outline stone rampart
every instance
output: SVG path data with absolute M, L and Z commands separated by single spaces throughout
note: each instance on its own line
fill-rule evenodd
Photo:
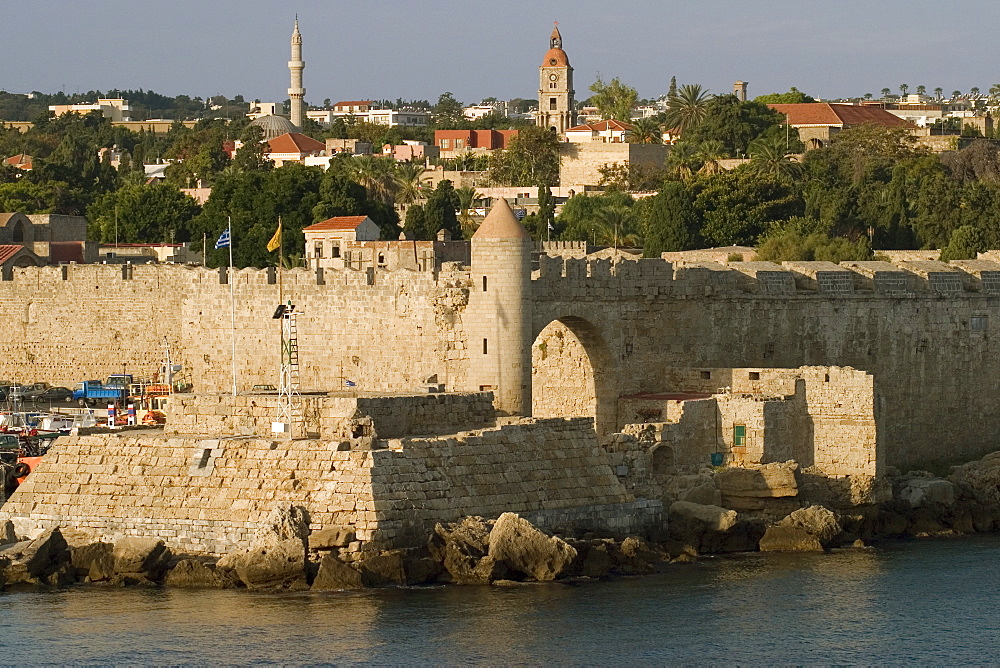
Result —
M 218 555 L 244 547 L 276 507 L 302 506 L 309 512 L 312 528 L 345 527 L 356 533 L 352 551 L 422 544 L 435 522 L 454 521 L 465 515 L 496 517 L 505 511 L 547 513 L 550 521 L 580 521 L 587 517 L 622 530 L 662 512 L 657 503 L 640 503 L 622 487 L 611 469 L 607 455 L 598 444 L 589 419 L 526 420 L 516 424 L 437 437 L 378 440 L 368 449 L 340 450 L 337 442 L 314 439 L 282 441 L 256 437 L 209 438 L 159 433 L 61 437 L 34 472 L 0 510 L 0 519 L 13 519 L 19 533 L 32 535 L 52 526 L 75 527 L 102 536 L 140 535 L 161 537 L 173 550 Z

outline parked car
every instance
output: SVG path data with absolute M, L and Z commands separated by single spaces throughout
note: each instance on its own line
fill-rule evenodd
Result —
M 34 383 L 29 385 L 24 385 L 23 395 L 26 401 L 36 401 L 40 395 L 46 391 L 49 387 L 48 383 Z
M 48 402 L 63 401 L 70 402 L 72 401 L 73 393 L 69 388 L 63 387 L 49 387 L 35 397 L 33 401 L 40 402 Z

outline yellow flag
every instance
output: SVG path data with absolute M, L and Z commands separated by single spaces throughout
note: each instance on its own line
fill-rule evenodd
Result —
M 277 249 L 281 246 L 282 229 L 282 225 L 279 219 L 279 224 L 277 229 L 273 236 L 267 245 L 267 251 L 272 252 Z

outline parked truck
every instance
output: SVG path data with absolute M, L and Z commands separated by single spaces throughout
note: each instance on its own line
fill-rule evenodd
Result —
M 75 384 L 72 398 L 82 407 L 92 406 L 102 403 L 122 402 L 125 398 L 127 387 L 120 385 L 108 386 L 103 384 L 100 380 L 90 380 Z

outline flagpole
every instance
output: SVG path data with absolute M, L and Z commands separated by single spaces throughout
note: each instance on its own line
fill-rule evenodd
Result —
M 236 357 L 237 353 L 236 344 L 236 323 L 235 300 L 235 279 L 233 269 L 233 255 L 232 246 L 233 242 L 231 228 L 231 215 L 229 218 L 227 230 L 229 234 L 229 280 L 231 296 L 231 334 L 232 354 L 231 358 L 232 364 L 232 389 L 233 397 L 237 397 L 237 368 Z

